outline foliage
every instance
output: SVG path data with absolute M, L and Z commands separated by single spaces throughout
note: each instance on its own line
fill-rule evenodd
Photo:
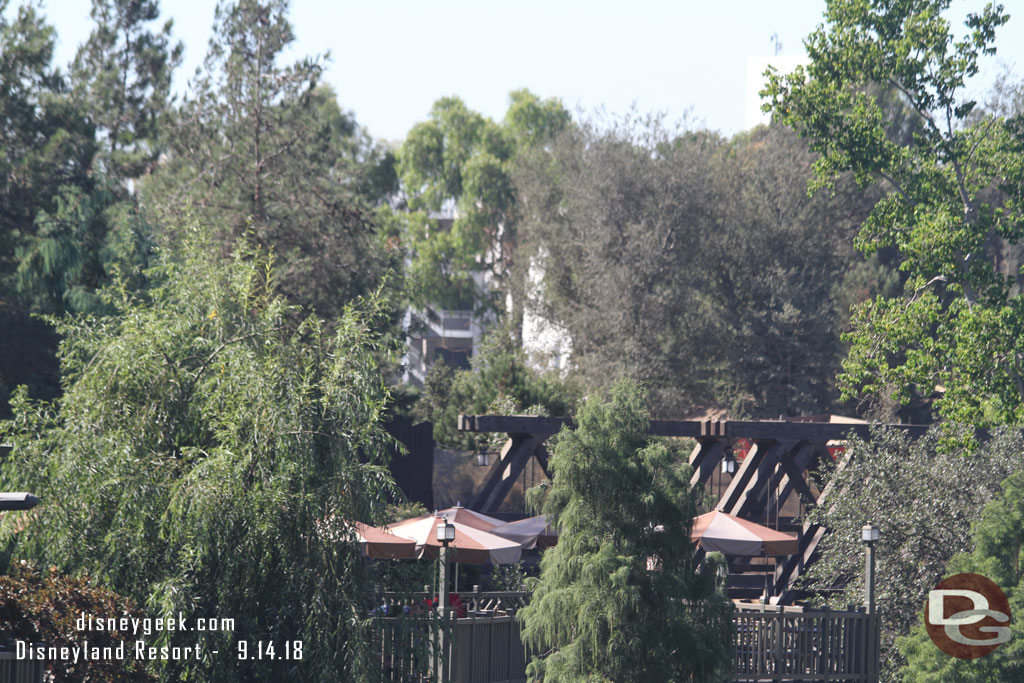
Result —
M 943 574 L 948 575 L 964 572 L 981 574 L 993 580 L 1008 596 L 1012 615 L 1020 615 L 1024 604 L 1024 590 L 1020 554 L 1024 536 L 1024 472 L 1018 471 L 1007 478 L 994 500 L 988 503 L 972 530 L 973 552 L 954 557 Z M 904 681 L 915 683 L 955 681 L 1001 681 L 1020 680 L 1024 674 L 1024 659 L 1022 655 L 1022 623 L 1016 618 L 1010 622 L 1011 640 L 989 655 L 973 660 L 959 660 L 943 654 L 930 640 L 922 623 L 918 624 L 908 637 L 901 639 L 900 648 L 908 663 L 901 672 Z
M 386 468 L 391 440 L 382 426 L 388 394 L 379 362 L 380 344 L 373 331 L 381 311 L 346 309 L 330 335 L 317 317 L 303 318 L 274 294 L 273 268 L 262 252 L 242 249 L 225 262 L 198 229 L 188 230 L 181 263 L 165 256 L 150 276 L 158 282 L 145 299 L 120 289 L 108 292 L 112 315 L 59 320 L 64 397 L 55 403 L 32 402 L 22 393 L 15 400 L 15 418 L 0 435 L 15 446 L 3 467 L 0 488 L 33 491 L 44 500 L 29 526 L 14 535 L 16 555 L 90 577 L 145 604 L 148 613 L 236 619 L 236 632 L 208 633 L 206 648 L 234 652 L 236 638 L 304 641 L 303 661 L 234 662 L 232 657 L 165 663 L 164 680 L 281 680 L 292 675 L 312 680 L 365 679 L 370 676 L 363 603 L 369 577 L 355 540 L 341 541 L 348 533 L 344 519 L 380 519 L 392 484 Z M 154 644 L 176 645 L 195 635 L 164 631 Z
M 458 414 L 522 414 L 567 416 L 574 396 L 574 387 L 553 373 L 540 373 L 527 366 L 524 352 L 517 347 L 511 331 L 497 326 L 487 334 L 471 363 L 472 369 L 453 371 L 442 362 L 435 362 L 427 376 L 423 393 L 416 408 L 416 417 L 434 422 L 434 438 L 442 445 L 472 449 L 488 445 L 483 436 L 464 435 L 456 430 Z
M 650 681 L 719 680 L 729 659 L 729 605 L 715 589 L 715 573 L 699 573 L 693 563 L 693 543 L 688 539 L 695 508 L 688 495 L 689 470 L 666 445 L 647 436 L 648 419 L 643 407 L 643 396 L 636 386 L 626 381 L 617 383 L 606 396 L 589 398 L 578 410 L 576 431 L 563 431 L 549 463 L 554 473 L 542 509 L 559 531 L 559 543 L 542 556 L 540 578 L 531 582 L 533 594 L 530 604 L 520 612 L 524 640 L 535 655 L 527 671 L 532 681 Z
M 282 53 L 295 41 L 287 16 L 287 0 L 242 0 L 217 4 L 215 33 L 204 63 L 191 84 L 194 95 L 182 104 L 167 134 L 170 156 L 147 183 L 144 194 L 157 214 L 175 225 L 190 211 L 216 238 L 217 248 L 227 255 L 236 239 L 244 236 L 276 255 L 280 289 L 290 301 L 309 307 L 331 320 L 355 297 L 377 290 L 387 269 L 397 265 L 397 252 L 384 249 L 371 202 L 381 200 L 362 193 L 380 191 L 389 184 L 374 176 L 390 163 L 357 127 L 351 116 L 339 108 L 333 90 L 320 84 L 322 58 L 305 58 L 287 66 L 279 65 Z
M 451 308 L 463 307 L 468 300 L 485 309 L 498 309 L 501 301 L 492 297 L 496 292 L 486 292 L 482 300 L 473 275 L 485 271 L 501 295 L 512 294 L 508 281 L 514 270 L 518 215 L 517 198 L 510 174 L 516 157 L 526 149 L 542 147 L 552 136 L 570 126 L 571 118 L 558 99 L 543 100 L 524 89 L 510 93 L 510 105 L 501 125 L 468 108 L 459 97 L 443 97 L 433 104 L 429 119 L 412 127 L 398 154 L 398 168 L 411 208 L 405 237 L 412 260 L 410 267 L 410 296 L 417 305 L 435 304 Z M 450 229 L 438 229 L 428 213 L 454 208 L 454 221 Z
M 43 372 L 25 373 L 20 366 L 48 367 L 57 351 L 52 332 L 27 320 L 31 312 L 54 313 L 95 311 L 102 304 L 95 293 L 117 273 L 133 287 L 141 287 L 140 271 L 148 263 L 150 229 L 141 218 L 126 185 L 156 158 L 156 122 L 165 105 L 172 71 L 179 51 L 168 46 L 168 27 L 155 36 L 145 26 L 158 15 L 156 2 L 95 1 L 93 11 L 95 25 L 68 78 L 51 65 L 55 36 L 32 4 L 22 5 L 14 15 L 0 2 L 0 106 L 0 192 L 4 197 L 4 210 L 0 220 L 0 288 L 10 329 L 26 335 L 30 352 L 16 356 L 12 367 L 1 367 L 0 412 L 6 413 L 8 387 L 25 380 L 35 396 L 52 397 L 59 388 Z
M 159 152 L 157 141 L 161 119 L 167 111 L 173 69 L 181 62 L 182 44 L 171 45 L 171 23 L 170 19 L 155 33 L 148 26 L 160 17 L 157 0 L 92 0 L 93 31 L 80 49 L 71 68 L 72 94 L 77 110 L 87 117 L 97 134 L 103 171 L 117 179 L 138 178 L 151 171 Z
M 773 72 L 766 92 L 775 120 L 794 126 L 818 153 L 812 189 L 829 186 L 838 173 L 851 172 L 860 183 L 881 179 L 887 190 L 860 229 L 856 245 L 867 254 L 883 248 L 897 248 L 907 283 L 902 297 L 878 297 L 857 307 L 842 382 L 844 395 L 907 402 L 915 392 L 928 396 L 937 384 L 945 391 L 936 406 L 942 416 L 960 424 L 1020 423 L 1024 418 L 1024 302 L 1013 288 L 1021 263 L 1001 263 L 1002 243 L 1016 244 L 1024 233 L 1024 154 L 1024 119 L 983 113 L 964 91 L 970 78 L 977 74 L 979 57 L 994 53 L 994 33 L 1008 18 L 1000 4 L 967 15 L 964 37 L 955 38 L 945 14 L 952 1 L 869 3 L 858 0 L 829 0 L 825 23 L 805 41 L 812 63 L 785 77 Z M 887 133 L 888 120 L 879 95 L 894 88 L 919 122 L 919 133 L 896 140 Z
M 885 287 L 885 269 L 874 263 L 858 280 L 851 277 L 856 261 L 848 240 L 867 206 L 846 181 L 834 201 L 822 196 L 807 201 L 805 189 L 812 157 L 802 143 L 782 127 L 760 128 L 727 142 L 713 133 L 669 130 L 657 120 L 625 120 L 608 127 L 589 122 L 562 135 L 549 152 L 525 158 L 515 178 L 523 209 L 520 250 L 543 275 L 537 287 L 529 292 L 529 306 L 547 320 L 565 328 L 572 340 L 572 362 L 585 388 L 604 387 L 619 377 L 630 376 L 648 387 L 655 416 L 679 416 L 699 406 L 725 406 L 740 414 L 771 417 L 826 410 L 836 397 L 832 382 L 841 356 L 839 329 L 845 314 L 840 305 Z
M 17 563 L 10 574 L 0 576 L 0 631 L 7 637 L 55 647 L 82 647 L 85 639 L 91 648 L 118 647 L 122 641 L 126 642 L 125 648 L 128 653 L 133 634 L 109 630 L 82 632 L 76 626 L 76 621 L 83 613 L 106 618 L 131 617 L 141 619 L 145 616 L 128 599 L 93 584 L 88 578 L 70 578 L 53 567 L 44 572 L 24 563 Z M 97 680 L 119 683 L 150 681 L 156 678 L 145 670 L 145 662 L 127 654 L 123 661 L 112 658 L 89 659 L 76 662 L 56 660 L 47 664 L 47 679 L 58 683 Z
M 815 587 L 843 587 L 829 599 L 831 607 L 842 608 L 863 602 L 863 552 L 860 528 L 870 520 L 880 527 L 881 535 L 876 545 L 876 606 L 882 622 L 882 679 L 895 682 L 903 659 L 896 647 L 897 638 L 909 632 L 928 593 L 940 580 L 952 556 L 971 549 L 970 526 L 984 507 L 997 494 L 999 484 L 1010 474 L 1024 469 L 1024 445 L 1019 434 L 1005 433 L 993 437 L 969 457 L 940 448 L 941 432 L 937 427 L 921 438 L 911 442 L 900 429 L 875 430 L 870 441 L 849 440 L 846 467 L 837 467 L 826 477 L 830 491 L 825 503 L 809 513 L 809 521 L 824 525 L 829 531 L 819 546 L 819 559 L 807 569 L 804 580 Z
M 391 524 L 405 520 L 426 515 L 430 512 L 422 503 L 415 501 L 389 504 L 386 507 L 384 523 Z
M 520 561 L 513 565 L 493 565 L 489 578 L 490 590 L 501 591 L 522 591 L 525 589 L 526 571 Z

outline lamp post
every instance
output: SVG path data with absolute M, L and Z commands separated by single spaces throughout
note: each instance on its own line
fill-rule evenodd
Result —
M 443 680 L 443 662 L 445 658 L 444 636 L 446 609 L 448 603 L 447 586 L 447 554 L 448 546 L 455 538 L 455 526 L 448 521 L 446 516 L 441 516 L 436 527 L 436 540 L 441 543 L 439 569 L 438 600 L 438 616 L 440 621 L 437 636 L 438 655 L 435 660 L 437 670 L 437 681 Z
M 874 599 L 875 562 L 874 551 L 874 543 L 878 541 L 880 537 L 880 529 L 870 521 L 862 527 L 862 540 L 865 545 L 865 591 L 864 600 L 867 614 L 873 614 L 875 610 Z

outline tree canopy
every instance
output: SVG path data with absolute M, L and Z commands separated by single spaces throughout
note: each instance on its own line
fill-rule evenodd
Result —
M 831 608 L 844 609 L 850 604 L 860 604 L 863 596 L 863 552 L 859 530 L 869 520 L 880 527 L 881 535 L 876 547 L 876 605 L 881 621 L 881 649 L 882 681 L 898 681 L 904 659 L 897 646 L 898 638 L 907 634 L 917 621 L 927 594 L 941 579 L 951 558 L 972 548 L 971 525 L 998 492 L 1001 481 L 1024 468 L 1024 443 L 1018 433 L 998 433 L 968 458 L 962 452 L 941 448 L 942 430 L 935 428 L 924 437 L 912 441 L 899 429 L 877 429 L 868 442 L 853 438 L 847 447 L 848 462 L 828 473 L 829 498 L 808 514 L 808 520 L 828 528 L 818 547 L 818 559 L 809 566 L 802 580 L 810 590 L 842 586 L 842 590 L 824 593 Z
M 510 278 L 514 277 L 519 203 L 511 175 L 516 158 L 528 150 L 540 148 L 554 136 L 571 125 L 570 115 L 557 99 L 542 100 L 525 89 L 511 92 L 509 107 L 501 124 L 469 109 L 459 97 L 442 97 L 432 107 L 429 119 L 411 128 L 399 152 L 398 165 L 410 209 L 405 237 L 411 258 L 410 273 L 411 296 L 418 305 L 428 303 L 453 308 L 472 306 L 484 309 L 504 309 L 502 298 L 513 295 Z M 430 215 L 452 210 L 454 217 L 451 229 L 438 229 Z M 487 274 L 491 290 L 478 288 L 473 275 Z
M 1024 418 L 1024 300 L 1015 284 L 1021 263 L 1004 263 L 1002 243 L 1016 244 L 1022 236 L 1024 187 L 1023 120 L 983 112 L 967 93 L 969 80 L 978 73 L 980 57 L 995 53 L 994 34 L 1009 19 L 1002 6 L 989 4 L 981 12 L 968 14 L 962 36 L 955 35 L 947 15 L 951 0 L 891 3 L 829 0 L 824 23 L 806 41 L 810 64 L 785 77 L 773 72 L 766 92 L 774 119 L 792 126 L 810 139 L 811 149 L 818 153 L 812 189 L 829 186 L 840 172 L 851 172 L 861 184 L 880 179 L 887 191 L 861 227 L 855 244 L 866 253 L 895 247 L 907 280 L 902 296 L 875 298 L 857 307 L 842 379 L 844 394 L 906 403 L 915 393 L 929 395 L 938 387 L 943 394 L 936 404 L 942 417 L 965 424 L 1020 423 Z M 919 131 L 908 138 L 893 139 L 879 98 L 888 88 L 896 91 L 918 121 Z
M 699 571 L 694 562 L 694 546 L 688 537 L 696 508 L 688 493 L 689 470 L 668 446 L 647 436 L 648 420 L 639 389 L 627 380 L 616 384 L 607 395 L 592 397 L 579 407 L 575 431 L 562 430 L 550 460 L 554 480 L 543 494 L 542 511 L 559 531 L 559 543 L 542 556 L 540 578 L 533 581 L 531 603 L 519 612 L 524 639 L 533 654 L 527 672 L 533 681 L 650 681 L 719 680 L 729 659 L 729 603 L 715 588 L 715 569 Z
M 1018 471 L 1003 482 L 1001 489 L 983 511 L 972 529 L 972 551 L 955 556 L 946 569 L 945 576 L 961 573 L 978 573 L 995 582 L 1008 597 L 1012 615 L 1019 615 L 1024 607 L 1024 576 L 1020 559 L 1021 549 L 1024 544 L 1024 472 Z M 1023 642 L 1021 636 L 1024 629 L 1019 618 L 1010 618 L 1011 639 L 990 654 L 973 660 L 956 659 L 941 652 L 931 641 L 921 620 L 922 610 L 917 613 L 919 623 L 908 637 L 901 639 L 900 649 L 908 662 L 900 673 L 907 683 L 937 683 L 947 681 L 981 682 L 1019 680 L 1024 674 Z M 921 599 L 916 606 L 924 604 Z
M 21 392 L 14 401 L 15 419 L 2 427 L 1 437 L 15 446 L 0 473 L 4 490 L 31 490 L 44 500 L 24 531 L 10 517 L 3 519 L 4 538 L 15 543 L 15 555 L 91 576 L 137 601 L 148 613 L 235 618 L 237 633 L 210 633 L 206 646 L 234 653 L 235 637 L 305 643 L 302 662 L 236 662 L 234 657 L 168 662 L 161 675 L 168 681 L 194 677 L 222 681 L 279 680 L 291 674 L 312 680 L 366 680 L 370 657 L 364 624 L 367 572 L 347 523 L 382 518 L 392 484 L 387 469 L 391 439 L 381 425 L 388 398 L 373 310 L 347 309 L 329 334 L 318 317 L 301 315 L 274 293 L 273 270 L 265 254 L 242 246 L 226 262 L 199 229 L 191 228 L 181 258 L 166 255 L 149 275 L 156 284 L 145 297 L 112 288 L 105 295 L 111 314 L 60 320 L 63 397 L 52 403 L 31 401 Z M 180 645 L 194 633 L 162 632 L 154 644 Z
M 156 217 L 174 226 L 191 215 L 217 237 L 218 249 L 227 255 L 236 239 L 244 236 L 275 253 L 280 289 L 292 302 L 312 307 L 329 320 L 339 313 L 348 301 L 377 289 L 388 269 L 396 265 L 397 252 L 385 250 L 372 205 L 390 186 L 376 171 L 389 169 L 390 160 L 360 130 L 350 115 L 340 110 L 333 91 L 320 83 L 324 58 L 309 56 L 289 65 L 280 64 L 282 52 L 295 41 L 285 0 L 244 0 L 218 3 L 214 36 L 202 68 L 191 83 L 192 95 L 182 104 L 165 133 L 170 156 L 146 183 L 145 195 Z
M 652 411 L 659 417 L 678 416 L 699 406 L 727 407 L 740 414 L 773 417 L 826 411 L 837 398 L 833 380 L 841 358 L 840 332 L 848 302 L 888 286 L 886 269 L 876 262 L 862 267 L 848 243 L 858 221 L 867 211 L 866 201 L 846 182 L 840 184 L 841 197 L 807 200 L 805 190 L 812 158 L 802 143 L 782 127 L 762 128 L 729 141 L 706 131 L 672 131 L 654 120 L 624 121 L 609 129 L 590 123 L 570 130 L 553 142 L 551 151 L 525 157 L 515 176 L 522 207 L 520 262 L 528 262 L 538 275 L 527 292 L 531 311 L 565 329 L 572 341 L 572 362 L 585 387 L 604 386 L 624 375 L 647 385 Z

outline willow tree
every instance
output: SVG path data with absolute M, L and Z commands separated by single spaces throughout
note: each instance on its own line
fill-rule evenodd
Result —
M 629 381 L 621 381 L 604 397 L 591 398 L 578 409 L 576 431 L 563 430 L 549 462 L 554 476 L 541 508 L 559 529 L 559 544 L 545 553 L 530 604 L 520 612 L 524 638 L 534 655 L 527 672 L 533 681 L 655 681 L 720 680 L 730 655 L 728 603 L 715 589 L 714 568 L 700 572 L 693 562 L 694 547 L 689 538 L 695 507 L 688 494 L 689 470 L 664 443 L 650 438 L 642 393 Z
M 64 396 L 52 404 L 15 397 L 15 417 L 1 436 L 15 446 L 0 471 L 3 489 L 33 491 L 44 500 L 25 529 L 8 523 L 3 536 L 14 544 L 14 555 L 90 576 L 139 602 L 153 617 L 165 614 L 236 619 L 234 630 L 199 634 L 206 651 L 220 651 L 204 659 L 166 662 L 161 674 L 165 680 L 366 680 L 370 649 L 365 639 L 365 568 L 354 542 L 347 542 L 347 521 L 381 516 L 391 482 L 386 468 L 390 440 L 381 424 L 388 394 L 370 314 L 347 309 L 329 335 L 318 317 L 305 317 L 274 294 L 273 269 L 261 253 L 239 251 L 227 262 L 192 230 L 180 262 L 166 258 L 150 275 L 156 284 L 145 299 L 114 291 L 106 294 L 113 315 L 59 321 Z M 274 641 L 281 656 L 283 644 L 301 641 L 302 660 L 237 661 L 235 640 Z M 174 631 L 154 634 L 151 645 L 193 645 L 198 634 Z

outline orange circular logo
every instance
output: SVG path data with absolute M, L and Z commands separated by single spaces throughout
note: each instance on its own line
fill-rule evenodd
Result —
M 985 656 L 1010 639 L 1010 610 L 1008 600 L 999 586 L 985 576 L 971 573 L 963 573 L 946 578 L 929 593 L 925 609 L 925 623 L 928 634 L 939 649 L 950 656 L 962 659 L 973 659 Z

